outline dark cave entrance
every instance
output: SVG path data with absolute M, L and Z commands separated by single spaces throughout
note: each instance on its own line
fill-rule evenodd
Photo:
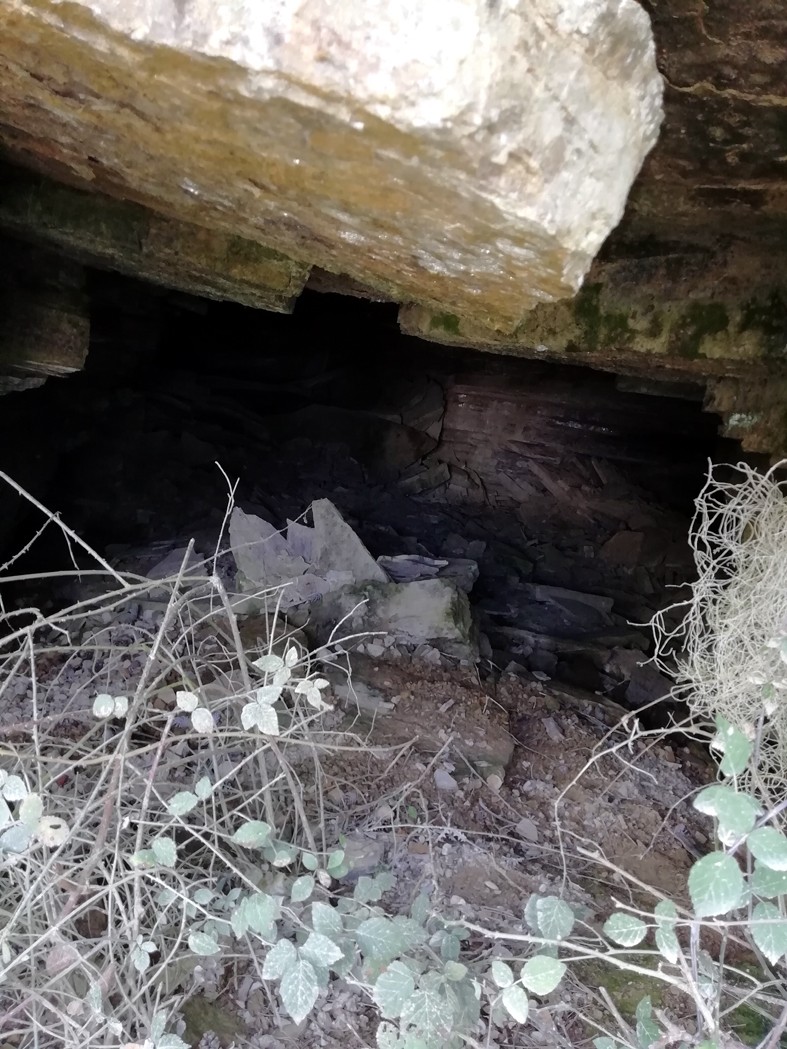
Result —
M 686 536 L 692 505 L 710 460 L 734 454 L 717 436 L 718 419 L 702 412 L 701 389 L 635 382 L 577 367 L 442 348 L 400 335 L 395 306 L 311 291 L 304 294 L 290 317 L 172 294 L 99 272 L 92 279 L 92 344 L 85 372 L 2 398 L 0 466 L 109 559 L 138 555 L 142 566 L 193 539 L 206 555 L 220 528 L 227 501 L 227 477 L 237 482 L 236 504 L 282 528 L 318 498 L 330 499 L 374 555 L 408 559 L 408 570 L 431 559 L 456 559 L 478 565 L 470 596 L 480 635 L 482 664 L 489 669 L 510 667 L 609 695 L 635 707 L 653 699 L 665 683 L 651 668 L 637 666 L 650 650 L 645 624 L 655 611 L 675 601 L 692 570 Z M 14 573 L 68 568 L 72 552 L 51 526 L 12 567 Z M 7 558 L 27 544 L 42 522 L 38 513 L 5 491 L 3 545 Z M 7 586 L 0 587 L 6 604 L 32 598 Z M 57 595 L 36 593 L 37 601 L 60 600 Z

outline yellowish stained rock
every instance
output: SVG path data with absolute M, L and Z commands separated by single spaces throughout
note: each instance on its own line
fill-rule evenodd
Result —
M 635 0 L 219 0 L 0 0 L 0 142 L 11 155 L 70 182 L 147 206 L 165 217 L 269 247 L 300 263 L 345 275 L 396 301 L 412 301 L 510 331 L 532 305 L 574 293 L 604 239 L 621 217 L 629 188 L 659 131 L 662 93 L 648 18 Z

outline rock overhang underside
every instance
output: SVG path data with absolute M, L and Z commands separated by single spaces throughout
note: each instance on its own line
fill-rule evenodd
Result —
M 787 289 L 773 257 L 784 244 L 787 210 L 783 137 L 784 90 L 768 56 L 786 25 L 759 0 L 742 11 L 708 11 L 700 30 L 675 1 L 650 10 L 630 0 L 552 0 L 418 5 L 302 0 L 284 5 L 231 0 L 218 4 L 100 0 L 71 4 L 41 0 L 1 0 L 0 218 L 13 268 L 18 242 L 39 245 L 18 252 L 27 276 L 43 258 L 40 283 L 5 273 L 0 290 L 8 302 L 0 360 L 9 374 L 61 374 L 80 365 L 80 337 L 87 348 L 78 266 L 99 266 L 199 295 L 287 313 L 307 286 L 398 302 L 402 330 L 428 340 L 707 385 L 708 401 L 752 449 L 774 451 L 782 439 Z M 60 324 L 69 336 L 67 361 L 39 349 Z M 757 87 L 745 92 L 725 82 L 733 67 Z

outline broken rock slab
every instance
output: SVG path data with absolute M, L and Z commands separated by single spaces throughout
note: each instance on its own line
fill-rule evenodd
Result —
M 511 332 L 530 306 L 575 293 L 604 240 L 621 219 L 629 190 L 660 129 L 663 92 L 648 15 L 635 0 L 454 0 L 417 4 L 396 0 L 303 0 L 293 4 L 274 0 L 82 0 L 72 3 L 1 0 L 0 83 L 4 109 L 0 140 L 5 153 L 41 170 L 57 171 L 66 183 L 135 202 L 162 216 L 279 251 L 288 257 L 353 279 L 395 301 L 433 306 L 435 325 L 452 330 L 459 314 L 490 320 Z M 189 262 L 172 253 L 175 271 Z
M 279 587 L 284 588 L 277 597 L 283 611 L 319 600 L 326 594 L 343 586 L 367 582 L 387 582 L 387 576 L 333 504 L 327 499 L 314 501 L 311 508 L 313 527 L 290 521 L 284 533 L 262 518 L 235 508 L 231 516 L 229 531 L 230 544 L 238 571 L 236 585 L 239 590 L 253 599 L 262 596 L 263 591 Z
M 467 594 L 450 581 L 439 579 L 426 579 L 403 584 L 373 582 L 345 587 L 325 595 L 322 601 L 311 606 L 309 624 L 322 642 L 342 623 L 336 637 L 364 634 L 392 635 L 399 644 L 419 645 L 426 642 L 443 652 L 461 659 L 478 660 L 478 642 Z

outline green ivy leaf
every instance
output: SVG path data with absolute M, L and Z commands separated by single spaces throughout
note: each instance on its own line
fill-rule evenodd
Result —
M 177 1035 L 173 1033 L 168 1033 L 162 1035 L 155 1043 L 155 1049 L 190 1049 L 189 1044 Z
M 187 691 L 177 691 L 175 697 L 178 708 L 186 713 L 191 713 L 195 711 L 199 704 L 199 700 L 198 696 L 191 692 Z
M 443 994 L 437 989 L 426 989 L 422 987 L 414 992 L 404 1004 L 401 1014 L 401 1020 L 407 1024 L 411 1024 L 427 1034 L 438 1035 L 445 1035 L 451 1029 L 453 1022 L 453 1009 L 451 1004 Z
M 761 809 L 755 800 L 748 795 L 739 792 L 730 786 L 716 784 L 703 789 L 694 800 L 693 805 L 698 811 L 715 817 L 718 821 L 719 838 L 724 844 L 728 844 L 748 833 L 754 826 Z
M 660 1038 L 661 1034 L 659 1027 L 652 1018 L 652 1005 L 650 997 L 646 995 L 637 1006 L 635 1012 L 637 1036 L 641 1049 L 650 1049 L 650 1046 Z
M 502 993 L 501 1000 L 504 1007 L 511 1017 L 518 1022 L 523 1024 L 527 1021 L 529 1010 L 529 1001 L 527 995 L 521 986 L 517 985 L 512 985 L 504 989 Z
M 293 944 L 289 940 L 281 939 L 268 951 L 263 964 L 262 973 L 263 979 L 279 979 L 297 962 L 297 953 Z
M 647 934 L 647 927 L 643 921 L 633 915 L 619 912 L 612 915 L 604 924 L 603 931 L 613 942 L 625 947 L 631 947 L 643 941 Z
M 415 991 L 413 972 L 400 962 L 392 962 L 376 981 L 372 994 L 373 998 L 384 1018 L 394 1019 L 399 1017 L 406 1003 Z
M 165 836 L 157 836 L 151 843 L 151 851 L 157 863 L 163 866 L 172 868 L 176 865 L 177 859 L 177 850 L 175 842 L 172 838 Z
M 768 902 L 759 902 L 752 910 L 752 921 L 749 927 L 753 940 L 771 964 L 775 964 L 783 955 L 787 954 L 787 920 L 782 915 L 778 907 Z
M 291 901 L 295 903 L 305 901 L 311 896 L 315 886 L 315 879 L 310 875 L 304 875 L 295 879 L 291 889 Z
M 191 720 L 194 731 L 202 735 L 206 735 L 212 733 L 215 727 L 213 716 L 207 708 L 199 707 L 191 713 Z
M 275 709 L 268 704 L 250 703 L 243 707 L 241 713 L 241 722 L 244 729 L 250 731 L 255 728 L 266 735 L 278 736 L 280 732 L 278 715 Z
M 753 744 L 747 737 L 722 716 L 716 715 L 717 734 L 711 745 L 713 749 L 720 750 L 723 754 L 719 767 L 723 775 L 732 777 L 741 775 L 745 770 L 752 752 Z
M 379 916 L 367 919 L 360 924 L 356 931 L 356 941 L 366 957 L 377 963 L 385 964 L 397 957 L 401 952 L 403 948 L 402 936 L 394 923 L 386 917 Z
M 756 895 L 767 898 L 779 896 L 787 893 L 787 871 L 776 871 L 757 862 L 751 879 L 751 888 Z
M 655 941 L 658 949 L 662 956 L 672 963 L 676 963 L 680 952 L 680 946 L 675 931 L 678 913 L 675 904 L 670 900 L 663 900 L 658 903 L 653 911 L 656 921 Z
M 335 938 L 341 935 L 343 931 L 343 922 L 341 914 L 337 909 L 323 902 L 314 902 L 311 908 L 312 924 L 314 931 L 319 932 L 331 938 Z
M 150 954 L 139 946 L 135 945 L 131 950 L 130 955 L 131 961 L 134 968 L 137 972 L 142 973 L 148 969 L 151 963 Z
M 271 826 L 263 821 L 252 820 L 247 822 L 235 831 L 230 840 L 235 844 L 245 847 L 254 848 L 259 848 L 265 846 L 269 841 L 272 831 Z
M 244 910 L 245 918 L 250 928 L 263 937 L 271 937 L 275 930 L 275 923 L 280 914 L 280 903 L 276 898 L 263 892 L 257 892 L 246 898 L 244 902 Z
M 175 794 L 167 804 L 167 810 L 171 816 L 180 816 L 188 814 L 197 805 L 199 800 L 196 794 L 188 791 L 183 791 Z
M 17 775 L 13 774 L 7 776 L 2 786 L 2 795 L 8 801 L 21 801 L 26 797 L 29 792 L 27 786 L 22 778 Z
M 713 852 L 696 862 L 691 868 L 688 879 L 688 889 L 696 915 L 701 918 L 726 914 L 740 906 L 745 893 L 745 881 L 735 859 L 721 852 Z
M 107 694 L 100 694 L 95 697 L 92 707 L 93 715 L 97 718 L 103 720 L 113 716 L 115 705 L 114 697 Z
M 345 853 L 343 849 L 338 849 L 330 854 L 327 861 L 326 868 L 329 872 L 333 871 L 342 866 L 345 857 Z
M 566 965 L 560 960 L 544 955 L 536 955 L 525 963 L 521 972 L 521 980 L 525 988 L 532 993 L 541 996 L 548 995 L 558 986 L 566 971 Z
M 574 924 L 574 915 L 572 910 L 565 902 L 554 896 L 548 896 L 537 900 L 535 907 L 537 929 L 545 939 L 560 940 L 565 939 L 570 933 Z
M 500 960 L 496 959 L 491 962 L 491 974 L 495 983 L 498 988 L 505 988 L 513 985 L 515 979 L 513 971 L 507 963 Z
M 342 949 L 328 937 L 320 933 L 311 932 L 298 952 L 313 963 L 329 967 L 343 957 Z
M 746 843 L 749 850 L 759 863 L 773 870 L 780 871 L 787 871 L 787 838 L 784 834 L 772 827 L 763 827 L 753 831 L 748 837 Z
M 275 673 L 285 667 L 285 662 L 278 655 L 272 654 L 267 654 L 254 661 L 252 665 L 264 673 Z
M 36 793 L 29 793 L 20 803 L 18 815 L 22 823 L 32 831 L 35 830 L 43 814 L 43 803 L 41 797 Z
M 288 967 L 281 977 L 280 992 L 282 1003 L 289 1014 L 296 1023 L 300 1023 L 308 1014 L 316 1002 L 319 992 L 319 982 L 313 965 L 309 960 L 298 955 L 293 963 Z
M 201 956 L 212 956 L 220 953 L 220 947 L 215 937 L 205 932 L 196 931 L 189 933 L 188 942 L 189 949 L 195 954 Z

